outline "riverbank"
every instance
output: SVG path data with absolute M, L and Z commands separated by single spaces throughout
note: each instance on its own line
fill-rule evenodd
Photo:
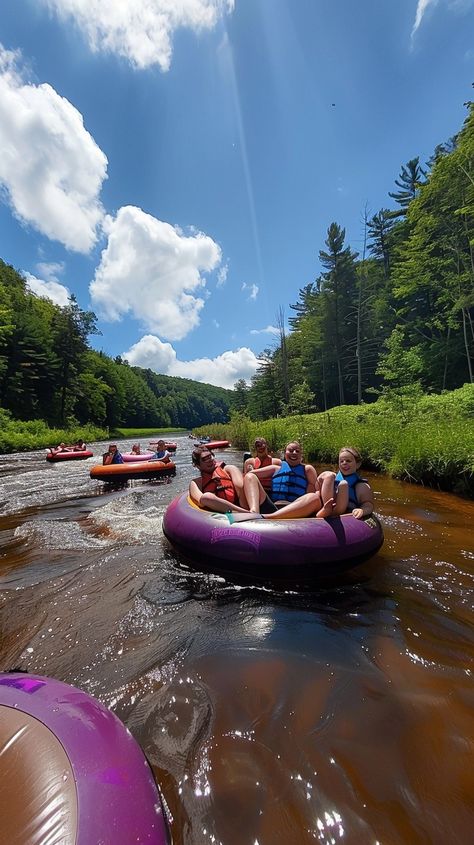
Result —
M 186 434 L 188 429 L 175 427 L 159 428 L 116 428 L 111 432 L 110 437 L 123 438 L 149 438 L 172 434 Z
M 117 439 L 151 438 L 158 436 L 165 436 L 172 433 L 186 433 L 188 429 L 182 429 L 174 427 L 160 428 L 118 428 L 112 431 L 91 425 L 80 425 L 70 428 L 51 428 L 44 422 L 40 420 L 26 422 L 12 419 L 5 411 L 0 409 L 0 453 L 8 454 L 52 447 L 62 442 L 69 444 L 80 439 L 87 443 Z
M 108 430 L 88 424 L 65 428 L 50 428 L 43 420 L 23 421 L 12 419 L 9 413 L 0 408 L 0 454 L 10 454 L 16 452 L 25 452 L 55 446 L 62 442 L 67 443 L 73 443 L 79 439 L 87 443 L 95 441 L 106 440 L 109 436 Z
M 302 443 L 306 460 L 320 464 L 336 464 L 340 447 L 351 444 L 359 448 L 363 455 L 363 466 L 388 474 L 395 478 L 429 486 L 474 498 L 474 385 L 466 385 L 458 390 L 440 395 L 430 395 L 406 406 L 380 399 L 371 405 L 335 407 L 324 413 L 298 415 L 255 422 L 241 414 L 236 414 L 228 425 L 218 424 L 195 429 L 196 434 L 208 434 L 214 439 L 229 439 L 236 448 L 250 449 L 256 435 L 264 436 L 276 454 L 292 437 Z

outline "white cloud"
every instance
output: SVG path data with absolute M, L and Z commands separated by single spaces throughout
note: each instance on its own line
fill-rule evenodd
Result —
M 412 39 L 421 24 L 423 18 L 428 7 L 436 5 L 437 0 L 418 0 L 415 17 L 415 20 L 412 31 L 411 35 Z
M 423 18 L 430 7 L 434 7 L 438 4 L 438 0 L 418 0 L 415 16 L 415 21 L 412 29 L 411 38 L 413 39 L 422 22 Z M 468 10 L 473 4 L 473 0 L 443 0 L 444 5 L 455 12 L 463 13 Z
M 259 291 L 259 287 L 254 284 L 250 285 L 244 282 L 241 287 L 241 291 L 248 291 L 248 300 L 256 300 Z
M 236 381 L 242 378 L 248 381 L 256 371 L 258 364 L 258 360 L 253 352 L 248 348 L 240 348 L 235 351 L 227 351 L 213 359 L 207 358 L 202 358 L 189 361 L 179 361 L 171 344 L 162 342 L 159 338 L 153 335 L 146 335 L 121 356 L 132 365 L 150 369 L 158 373 L 190 379 L 226 388 L 232 389 Z
M 104 227 L 108 234 L 108 242 L 90 287 L 91 301 L 104 318 L 114 322 L 127 313 L 139 320 L 150 330 L 170 340 L 180 340 L 199 324 L 199 315 L 204 303 L 205 281 L 201 274 L 214 270 L 221 261 L 221 249 L 210 237 L 198 232 L 187 238 L 179 228 L 159 220 L 131 205 L 120 209 L 115 219 L 108 217 Z M 196 290 L 202 290 L 202 296 L 193 295 Z
M 268 325 L 267 327 L 260 329 L 255 329 L 250 331 L 250 334 L 254 335 L 265 334 L 279 335 L 279 329 L 271 325 Z
M 169 69 L 172 52 L 172 37 L 177 29 L 185 27 L 198 31 L 213 28 L 221 17 L 233 11 L 235 0 L 41 0 L 63 20 L 72 19 L 88 41 L 91 50 L 108 52 L 125 58 L 136 68 L 146 68 L 156 64 L 164 71 Z
M 39 279 L 28 272 L 24 274 L 28 289 L 37 296 L 49 299 L 55 304 L 62 307 L 67 306 L 70 294 L 69 289 L 56 281 L 52 280 L 47 281 Z
M 65 268 L 64 262 L 39 262 L 36 266 L 37 270 L 46 281 L 52 281 L 57 282 L 59 281 L 58 277 L 64 272 Z
M 102 184 L 106 176 L 107 158 L 84 127 L 82 116 L 69 101 L 63 98 L 48 84 L 34 85 L 24 81 L 17 67 L 20 56 L 7 51 L 0 44 L 0 183 L 15 215 L 51 239 L 59 241 L 69 249 L 85 253 L 89 252 L 97 240 L 97 232 L 103 217 L 103 208 L 98 198 Z

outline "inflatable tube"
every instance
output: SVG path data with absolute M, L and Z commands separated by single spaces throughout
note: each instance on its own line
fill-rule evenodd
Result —
M 170 452 L 175 452 L 177 448 L 177 444 L 173 442 L 169 442 L 165 441 L 165 449 L 169 451 Z M 159 441 L 155 440 L 149 442 L 149 446 L 154 447 L 156 447 L 158 442 Z
M 170 839 L 159 793 L 143 752 L 121 721 L 98 701 L 79 689 L 51 678 L 17 673 L 0 674 L 0 778 L 2 793 L 2 812 L 0 816 L 0 842 L 11 845 L 92 845 L 97 843 L 167 845 Z
M 125 462 L 143 462 L 148 460 L 152 458 L 155 452 L 149 451 L 145 451 L 138 454 L 130 452 L 127 453 L 121 452 L 122 457 Z
M 298 578 L 311 579 L 326 578 L 357 565 L 376 553 L 383 543 L 383 531 L 380 523 L 374 515 L 359 521 L 349 513 L 332 519 L 311 518 L 268 520 L 257 517 L 249 519 L 238 514 L 220 514 L 200 509 L 185 492 L 175 498 L 168 507 L 163 517 L 163 532 L 172 545 L 190 561 L 197 561 L 204 570 L 252 577 L 256 581 L 288 580 Z
M 223 449 L 229 446 L 230 442 L 227 440 L 223 440 L 219 441 L 204 441 L 198 445 L 205 445 L 211 450 Z
M 47 454 L 45 459 L 49 462 L 58 462 L 72 460 L 82 460 L 88 458 L 93 457 L 93 451 L 85 449 L 87 450 L 82 450 L 61 452 L 54 450 L 50 450 Z
M 171 476 L 176 475 L 176 465 L 171 461 L 166 463 L 161 461 L 142 461 L 133 463 L 123 464 L 97 465 L 91 468 L 90 473 L 91 478 L 107 482 L 116 483 L 124 482 L 133 479 L 141 479 Z

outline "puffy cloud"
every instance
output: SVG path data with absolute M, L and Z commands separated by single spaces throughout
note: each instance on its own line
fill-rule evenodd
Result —
M 48 84 L 33 85 L 25 82 L 17 68 L 20 56 L 7 51 L 0 44 L 0 182 L 15 215 L 51 239 L 59 241 L 71 250 L 86 253 L 94 246 L 103 216 L 103 208 L 98 198 L 102 184 L 106 176 L 107 158 L 84 127 L 82 116 L 69 101 L 63 98 Z
M 189 361 L 179 361 L 171 344 L 162 342 L 159 338 L 153 335 L 146 335 L 121 356 L 132 365 L 150 369 L 158 373 L 186 378 L 226 388 L 232 389 L 236 381 L 242 379 L 249 380 L 256 371 L 258 364 L 258 360 L 253 352 L 248 348 L 243 347 L 234 351 L 227 351 L 213 359 L 207 358 L 202 358 Z
M 213 271 L 221 261 L 221 249 L 210 237 L 198 232 L 187 238 L 179 228 L 159 220 L 135 207 L 127 206 L 120 209 L 115 219 L 107 218 L 108 242 L 90 287 L 92 303 L 106 320 L 117 321 L 127 312 L 140 321 L 150 330 L 170 340 L 182 340 L 199 322 L 199 314 L 204 304 L 203 297 L 193 295 L 196 290 L 204 291 L 205 281 L 200 273 Z
M 221 16 L 233 11 L 235 0 L 120 0 L 41 0 L 46 6 L 64 20 L 71 19 L 83 33 L 93 51 L 105 51 L 124 57 L 135 67 L 144 68 L 157 64 L 164 71 L 169 69 L 171 59 L 173 34 L 179 28 L 187 27 L 197 31 L 213 28 Z
M 39 297 L 50 299 L 55 304 L 62 307 L 67 306 L 70 294 L 69 289 L 56 281 L 51 280 L 49 281 L 42 280 L 29 273 L 24 273 L 27 286 L 32 293 Z

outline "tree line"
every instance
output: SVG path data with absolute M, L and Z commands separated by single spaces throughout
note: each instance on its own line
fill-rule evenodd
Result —
M 367 403 L 382 395 L 407 399 L 423 392 L 443 392 L 473 382 L 474 356 L 474 103 L 466 103 L 470 111 L 458 135 L 437 146 L 425 167 L 417 156 L 404 165 L 389 196 L 396 208 L 383 208 L 373 215 L 365 208 L 362 216 L 363 238 L 359 254 L 346 243 L 345 229 L 335 221 L 329 225 L 324 247 L 318 252 L 322 271 L 313 282 L 301 288 L 288 320 L 292 332 L 286 333 L 284 309 L 280 307 L 277 314 L 278 340 L 273 348 L 264 349 L 250 387 L 242 379 L 235 384 L 237 409 L 256 421 L 288 414 L 322 411 L 338 405 Z
M 227 421 L 234 393 L 225 389 L 185 379 L 156 374 L 150 370 L 131 366 L 119 356 L 114 359 L 91 348 L 88 341 L 90 336 L 98 333 L 95 313 L 81 309 L 73 295 L 64 308 L 30 292 L 22 275 L 0 259 L 0 407 L 19 420 L 44 420 L 50 427 L 69 428 L 88 423 L 112 429 L 119 427 L 181 427 L 191 429 L 199 425 Z

